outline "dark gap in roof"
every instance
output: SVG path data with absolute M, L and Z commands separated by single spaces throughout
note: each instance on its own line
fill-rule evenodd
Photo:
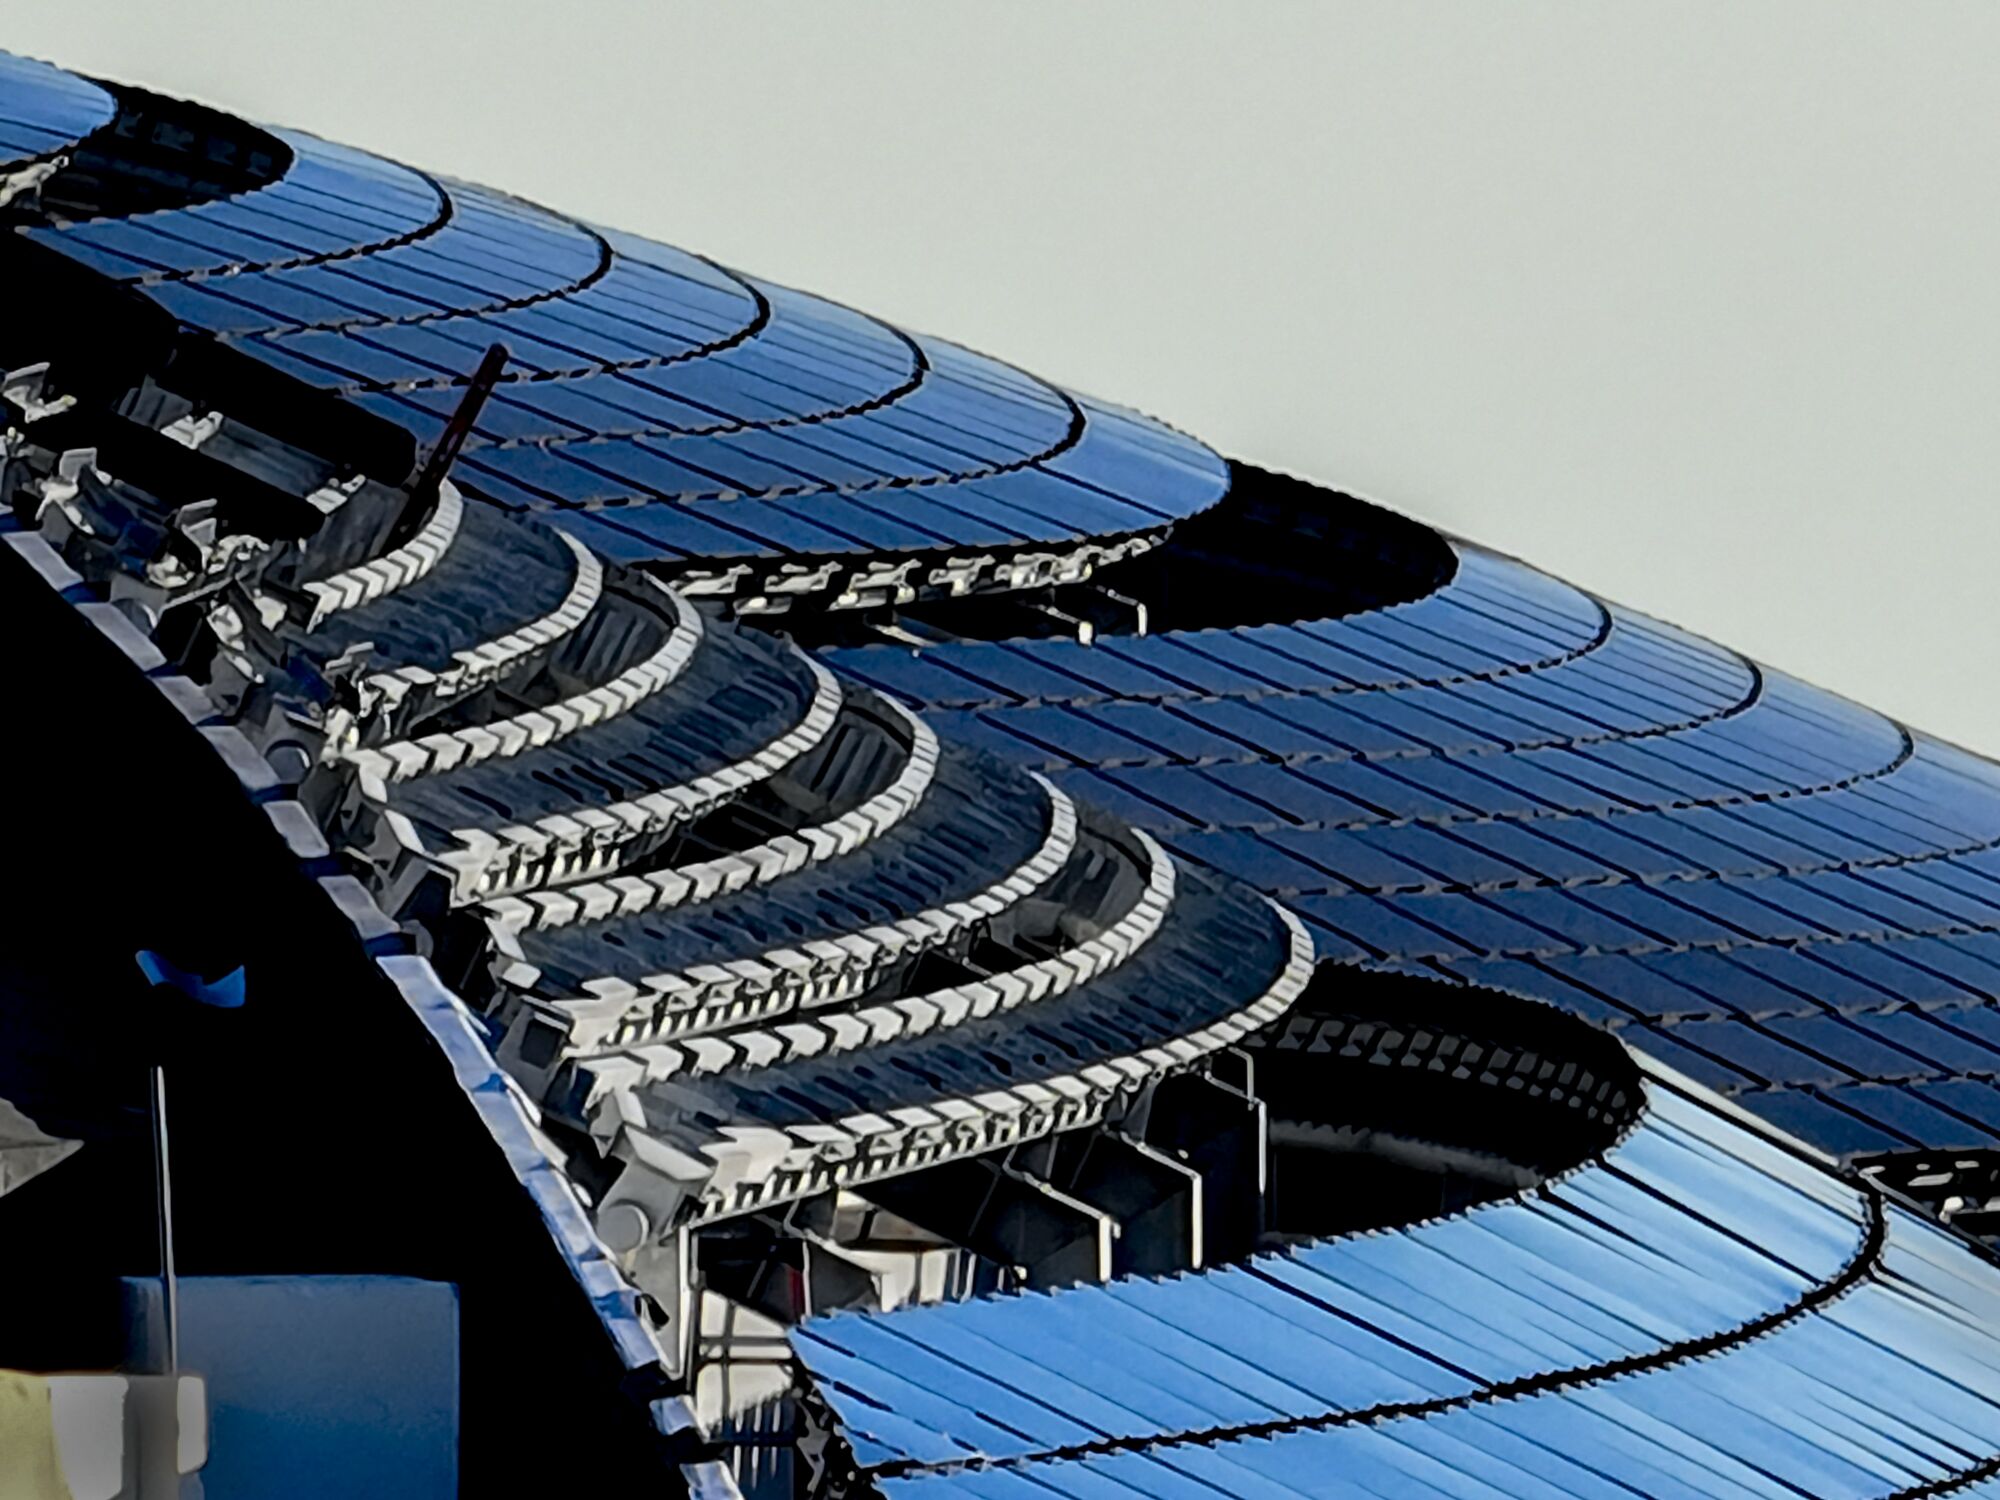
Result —
M 187 329 L 142 291 L 70 258 L 57 248 L 19 234 L 0 233 L 0 283 L 35 288 L 35 295 L 15 298 L 0 326 L 0 372 L 48 365 L 40 384 L 43 398 L 71 397 L 79 406 L 129 414 L 135 400 L 154 387 L 184 399 L 194 411 L 223 410 L 244 428 L 322 459 L 337 474 L 360 472 L 389 485 L 401 484 L 415 464 L 415 440 L 396 425 L 329 392 L 316 389 L 198 331 Z M 0 421 L 19 423 L 20 411 L 0 404 Z M 267 477 L 282 484 L 288 474 L 273 469 Z
M 1545 1004 L 1416 976 L 1324 964 L 1287 1017 L 1251 1041 L 1257 1092 L 1270 1112 L 1270 1183 L 1264 1240 L 1267 1245 L 1419 1221 L 1517 1192 L 1574 1168 L 1612 1145 L 1636 1117 L 1642 1102 L 1638 1068 L 1620 1042 L 1598 1028 Z
M 1164 546 L 1101 571 L 1098 583 L 1147 605 L 1151 630 L 1220 628 L 1332 618 L 1404 603 L 1431 593 L 1452 577 L 1457 561 L 1449 545 L 1432 528 L 1361 499 L 1290 476 L 1231 460 L 1231 488 L 1219 504 L 1175 526 Z
M 1914 1201 L 1948 1225 L 1992 1248 L 2000 1249 L 2000 1152 L 1989 1148 L 1924 1148 L 1856 1157 L 1852 1164 L 1865 1179 Z
M 995 640 L 1138 635 L 1166 631 L 1302 623 L 1354 614 L 1419 599 L 1446 583 L 1456 569 L 1456 556 L 1445 539 L 1429 527 L 1354 496 L 1231 460 L 1231 488 L 1217 505 L 1174 526 L 1162 545 L 1101 569 L 1081 583 L 914 603 L 899 607 L 809 614 L 799 609 L 775 618 L 790 635 L 809 646 L 961 639 Z
M 257 189 L 283 177 L 293 158 L 291 148 L 271 133 L 226 113 L 126 85 L 103 83 L 119 102 L 116 117 L 66 152 L 67 163 L 42 184 L 38 196 L 42 215 L 63 221 L 126 216 L 184 207 Z

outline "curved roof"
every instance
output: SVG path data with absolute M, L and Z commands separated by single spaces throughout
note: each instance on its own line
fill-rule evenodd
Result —
M 1991 763 L 1666 624 L 1594 598 L 1514 560 L 1459 542 L 1454 576 L 1421 599 L 1343 618 L 1074 642 L 1023 640 L 848 649 L 829 654 L 839 671 L 937 712 L 939 725 L 1045 773 L 1077 796 L 1114 809 L 1182 854 L 1275 894 L 1310 922 L 1326 962 L 1407 966 L 1548 1001 L 1615 1029 L 1627 1041 L 1833 1154 L 2000 1144 L 2000 1027 L 1990 1001 L 2000 990 L 2000 774 Z
M 1206 449 L 948 345 L 918 341 L 827 303 L 755 283 L 671 248 L 600 232 L 508 198 L 293 134 L 282 176 L 246 192 L 190 192 L 180 207 L 28 223 L 24 239 L 84 266 L 116 306 L 136 292 L 172 316 L 158 350 L 92 374 L 111 400 L 79 400 L 53 365 L 17 420 L 14 504 L 150 624 L 192 599 L 219 636 L 208 685 L 293 772 L 302 796 L 393 916 L 453 925 L 479 953 L 457 976 L 486 1014 L 487 1039 L 578 1137 L 578 1173 L 616 1176 L 597 1204 L 656 1241 L 707 1220 L 1093 1122 L 1280 1014 L 1309 976 L 1312 948 L 1297 919 L 1235 883 L 1184 869 L 1153 840 L 953 741 L 774 637 L 740 628 L 628 564 L 663 556 L 597 516 L 643 516 L 792 514 L 820 551 L 826 518 L 863 491 L 892 493 L 900 530 L 848 539 L 874 568 L 898 548 L 1089 541 L 1156 528 L 1219 494 L 1224 466 Z M 302 449 L 258 424 L 293 398 L 272 373 L 433 438 L 467 391 L 467 365 L 496 338 L 512 355 L 448 481 L 394 484 L 334 430 Z M 809 426 L 823 451 L 933 457 L 864 477 L 849 463 L 769 487 L 773 448 Z M 26 355 L 62 353 L 60 321 L 16 330 Z M 924 509 L 988 517 L 971 530 L 912 528 Z M 614 495 L 602 475 L 643 462 L 645 484 Z M 521 503 L 530 471 L 554 486 Z M 638 420 L 647 391 L 663 426 Z
M 1559 1182 L 1461 1215 L 1174 1277 L 816 1322 L 796 1339 L 865 1468 L 892 1493 L 1976 1494 L 2000 1472 L 1999 1282 L 1981 1252 L 1816 1158 L 2000 1146 L 2000 775 L 1989 762 L 1469 543 L 1399 537 L 1349 498 L 1262 478 L 1156 423 L 694 256 L 294 133 L 275 181 L 143 213 L 44 219 L 3 247 L 104 294 L 81 348 L 60 347 L 68 300 L 0 327 L 9 369 L 55 362 L 8 385 L 10 524 L 39 526 L 127 636 L 196 600 L 216 655 L 189 719 L 232 718 L 260 797 L 292 793 L 362 879 L 348 895 L 370 942 L 418 925 L 458 996 L 401 959 L 522 1177 L 569 1206 L 548 1219 L 626 1346 L 652 1339 L 625 1284 L 688 1229 L 1106 1120 L 1282 1015 L 1311 972 L 1390 970 L 1530 997 L 1607 1029 L 1649 1061 L 1648 1106 L 1620 1142 Z M 56 144 L 95 130 L 111 96 L 35 64 L 0 65 L 0 109 Z M 737 625 L 718 604 L 818 618 L 873 605 L 817 653 Z M 472 419 L 449 483 L 409 482 L 410 455 Z M 510 358 L 482 407 L 470 372 L 495 342 Z M 550 1181 L 556 1163 L 593 1197 L 594 1225 Z M 526 1092 L 563 1145 L 538 1137 L 509 1089 Z
M 259 190 L 171 210 L 34 229 L 32 238 L 143 292 L 187 326 L 399 425 L 426 443 L 437 439 L 488 345 L 504 343 L 510 359 L 455 471 L 466 491 L 508 510 L 540 514 L 610 558 L 702 574 L 712 591 L 744 592 L 783 562 L 839 566 L 1036 548 L 1070 554 L 1142 538 L 1215 502 L 1227 487 L 1224 467 L 1210 450 L 1144 417 L 1075 395 L 995 360 L 717 265 L 690 252 L 588 225 L 478 186 L 441 179 L 298 133 L 279 133 L 294 155 L 284 175 Z M 920 570 L 903 587 L 929 586 Z
M 1918 1216 L 1840 1183 L 1821 1166 L 1664 1080 L 1652 1081 L 1637 1125 L 1601 1158 L 1529 1194 L 1407 1229 L 1332 1240 L 1222 1270 L 812 1322 L 793 1340 L 847 1427 L 858 1459 L 888 1497 L 956 1495 L 1646 1494 L 1872 1496 L 1943 1493 L 1991 1473 L 2000 1443 L 2000 1355 L 1990 1334 L 1999 1305 L 1989 1263 Z

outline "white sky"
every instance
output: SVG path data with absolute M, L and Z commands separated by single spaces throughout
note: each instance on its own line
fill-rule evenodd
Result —
M 1295 3 L 1040 0 L 695 4 L 493 0 L 479 6 L 346 0 L 69 0 L 10 8 L 0 46 L 317 132 L 694 248 L 1157 413 L 1231 453 L 1358 490 L 1963 742 L 2000 752 L 2000 635 L 1991 597 L 2000 519 L 2000 117 L 1993 82 L 2000 9 L 1982 4 Z

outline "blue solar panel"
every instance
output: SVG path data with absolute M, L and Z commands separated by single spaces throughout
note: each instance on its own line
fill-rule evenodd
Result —
M 1169 434 L 1140 442 L 1133 419 L 1109 414 L 1101 440 L 1053 390 L 964 351 L 937 349 L 920 369 L 911 343 L 854 314 L 775 288 L 752 304 L 703 263 L 620 236 L 608 239 L 615 258 L 597 283 L 572 292 L 521 280 L 526 270 L 587 281 L 585 235 L 558 246 L 480 207 L 476 191 L 453 188 L 456 216 L 405 244 L 339 264 L 381 307 L 356 312 L 331 300 L 283 303 L 275 277 L 327 273 L 317 265 L 285 268 L 217 303 L 184 298 L 175 311 L 237 336 L 256 329 L 258 311 L 313 331 L 282 332 L 276 321 L 255 345 L 321 384 L 348 384 L 377 410 L 431 437 L 441 413 L 408 404 L 428 387 L 460 380 L 489 339 L 502 338 L 522 371 L 559 376 L 595 404 L 582 406 L 556 385 L 511 392 L 472 444 L 503 503 L 569 505 L 654 496 L 697 502 L 721 495 L 870 488 L 914 480 L 934 488 L 860 511 L 843 498 L 820 528 L 796 524 L 811 511 L 731 518 L 730 530 L 773 552 L 932 549 L 1058 541 L 1150 527 L 1214 500 L 1226 480 L 1208 452 Z M 549 438 L 590 440 L 575 450 L 524 445 Z M 1043 471 L 1024 466 L 1067 453 L 1071 463 Z M 392 387 L 394 403 L 366 393 Z M 1146 480 L 1143 497 L 1125 483 Z
M 1849 1085 L 1824 1091 L 1826 1099 L 1912 1144 L 1968 1148 L 1989 1148 L 2000 1142 L 2000 1134 L 1979 1123 L 1959 1117 L 1903 1087 L 1870 1083 Z
M 151 280 L 189 275 L 238 274 L 249 268 L 274 267 L 343 254 L 421 232 L 435 221 L 442 207 L 438 194 L 414 174 L 310 138 L 280 133 L 297 154 L 285 176 L 243 199 L 226 204 L 200 203 L 128 219 L 94 219 L 56 229 L 31 229 L 30 236 L 125 279 Z M 189 315 L 197 326 L 214 326 Z
M 1113 407 L 1084 408 L 1049 385 L 964 349 L 913 340 L 859 315 L 780 288 L 759 289 L 679 250 L 589 228 L 466 184 L 440 184 L 391 164 L 293 133 L 296 161 L 279 181 L 232 200 L 35 232 L 73 256 L 152 287 L 177 317 L 231 339 L 313 385 L 343 389 L 428 442 L 444 413 L 420 397 L 459 386 L 490 341 L 509 347 L 508 386 L 529 376 L 549 390 L 507 389 L 472 444 L 493 499 L 512 507 L 658 498 L 700 503 L 722 496 L 845 491 L 819 514 L 794 500 L 765 517 L 747 511 L 721 523 L 720 557 L 1061 544 L 1153 528 L 1213 503 L 1228 484 L 1224 465 L 1204 447 Z M 874 506 L 859 492 L 911 484 L 929 489 Z M 511 445 L 589 438 L 589 454 Z M 699 552 L 662 537 L 662 561 Z M 661 522 L 624 529 L 640 539 Z
M 42 62 L 9 54 L 0 54 L 0 168 L 48 156 L 111 122 L 116 112 L 116 102 L 106 90 L 87 80 Z
M 1105 766 L 1075 785 L 1173 838 L 1175 849 L 1295 898 L 1318 927 L 1365 952 L 1434 958 L 1478 973 L 1471 954 L 1543 954 L 1552 968 L 1507 971 L 1513 984 L 1597 1015 L 1608 1000 L 1634 1015 L 1801 1014 L 1819 993 L 1838 1007 L 1962 989 L 1892 956 L 1825 938 L 1918 941 L 1925 931 L 1984 925 L 1994 885 L 1966 865 L 1897 867 L 1893 860 L 1978 851 L 1995 815 L 1961 797 L 1945 819 L 1929 790 L 1948 775 L 1957 793 L 1965 776 L 1874 717 L 1823 702 L 1790 680 L 1753 677 L 1738 658 L 1631 615 L 1550 666 L 1482 682 L 1449 682 L 1473 662 L 1421 633 L 1379 634 L 1394 610 L 1345 635 L 1380 657 L 1346 656 L 1314 683 L 1327 648 L 1289 628 L 1202 632 L 1080 651 L 1051 641 L 1010 647 L 1065 671 L 1030 687 L 985 677 L 986 692 L 933 672 L 907 685 L 920 700 L 995 704 L 984 716 L 1029 764 Z M 1707 1051 L 1659 1042 L 1737 1086 L 1762 1082 L 1747 1050 L 1753 1035 L 1730 1021 Z M 1064 689 L 1070 661 L 1145 667 L 1111 688 L 1129 702 L 1106 704 L 1102 688 Z M 1506 567 L 1477 558 L 1439 597 L 1506 593 Z M 1543 592 L 1533 632 L 1597 625 L 1556 592 Z M 1350 691 L 1355 664 L 1392 683 L 1433 671 L 1446 686 Z M 994 660 L 993 646 L 941 646 L 906 663 Z M 1072 723 L 1021 702 L 1088 703 L 1089 726 Z M 1095 727 L 1129 722 L 1157 764 Z M 1317 895 L 1355 887 L 1401 893 L 1380 903 Z M 1170 747 L 1163 726 L 1196 726 L 1209 731 Z M 1745 950 L 1745 941 L 1812 943 L 1808 950 Z M 1221 762 L 1196 770 L 1163 763 L 1189 755 Z M 850 651 L 852 666 L 866 675 L 875 656 Z M 1782 986 L 1763 977 L 1760 964 L 1789 974 Z
M 1855 1081 L 1861 1075 L 1824 1056 L 1816 1056 L 1787 1041 L 1782 1021 L 1771 1022 L 1769 1031 L 1732 1020 L 1682 1022 L 1667 1029 L 1667 1035 L 1680 1044 L 1708 1054 L 1762 1084 L 1791 1086 L 1834 1085 Z
M 1857 1013 L 1848 1018 L 1853 1027 L 1902 1049 L 1926 1065 L 1928 1071 L 1986 1077 L 2000 1077 L 2000 1051 L 1975 1035 L 1967 1034 L 1961 1023 L 1970 1019 L 1976 1023 L 1983 1013 L 1977 1010 L 1943 1010 L 1927 1012 L 1912 1009 L 1889 1012 Z
M 28 235 L 149 298 L 195 337 L 150 369 L 163 412 L 216 346 L 434 443 L 493 341 L 510 357 L 452 472 L 490 533 L 496 511 L 533 512 L 614 564 L 656 569 L 834 639 L 944 640 L 826 651 L 835 670 L 923 708 L 950 742 L 1049 770 L 1062 789 L 1158 833 L 1175 854 L 1289 899 L 1315 930 L 1322 961 L 1499 989 L 1564 1008 L 1834 1154 L 1988 1150 L 2000 1130 L 2000 770 L 1866 710 L 1468 544 L 1418 563 L 1332 505 L 1319 512 L 1178 432 L 989 359 L 671 249 L 292 133 L 290 166 L 270 184 L 143 213 L 52 215 Z M 798 1336 L 860 1459 L 888 1493 L 1265 1494 L 1346 1486 L 1393 1494 L 1928 1494 L 2000 1440 L 2000 1366 L 1978 1342 L 2000 1306 L 1968 1252 L 1659 1082 L 1643 1121 L 1604 1154 L 1533 1191 L 1399 1232 L 1326 1239 L 1236 1265 L 1057 1294 L 834 1319 Z M 1166 934 L 1024 1013 L 902 1038 L 891 1056 L 765 1055 L 740 1078 L 706 1062 L 635 1104 L 655 1142 L 696 1159 L 722 1121 L 796 1142 L 866 1109 L 907 1123 L 1008 1081 L 1058 1095 L 1087 1070 L 1235 1016 L 1276 942 L 1272 910 L 1183 867 Z M 664 818 L 632 867 L 579 844 L 559 879 L 605 903 L 684 864 L 723 868 L 781 796 L 732 825 L 687 789 L 772 750 L 819 699 L 803 659 L 717 625 L 678 695 L 614 709 L 575 744 L 553 702 L 518 716 L 552 738 L 396 781 L 388 796 L 422 846 L 534 838 L 581 812 Z M 990 889 L 1052 835 L 1041 784 L 950 748 L 931 800 L 830 862 L 632 922 L 630 976 L 753 960 Z M 0 163 L 53 154 L 112 119 L 109 93 L 37 65 L 0 59 Z M 552 890 L 535 890 L 534 971 L 598 1003 L 630 981 Z M 423 658 L 418 675 L 456 672 L 490 609 L 470 609 L 437 638 L 392 603 L 324 631 L 323 642 Z M 967 906 L 947 948 L 853 961 L 863 987 L 986 967 L 991 947 L 1028 938 Z M 547 534 L 512 603 L 545 618 L 568 588 L 567 550 Z M 1230 549 L 1288 525 L 1335 560 L 1315 574 Z M 1096 811 L 1055 881 L 1123 885 L 1097 866 L 1114 840 Z M 952 640 L 952 631 L 1058 630 L 1075 604 L 1096 622 L 1094 640 Z M 780 1042 L 702 1013 L 747 1054 Z M 1132 533 L 1161 548 L 1132 565 L 1114 560 Z
M 1453 1473 L 1503 1478 L 1504 1493 L 1536 1494 L 1549 1474 L 1613 1473 L 1639 1494 L 1692 1485 L 1707 1494 L 1727 1468 L 1758 1494 L 1784 1492 L 1775 1480 L 1822 1486 L 1847 1467 L 1875 1485 L 1950 1471 L 1958 1450 L 1933 1438 L 1877 1443 L 1884 1426 L 1852 1423 L 1864 1401 L 1928 1433 L 1932 1413 L 1988 1431 L 1996 1421 L 1980 1398 L 1927 1374 L 1940 1391 L 1885 1396 L 1859 1368 L 1876 1359 L 1891 1369 L 1950 1325 L 1962 1345 L 1981 1338 L 1969 1321 L 1990 1297 L 1951 1290 L 1968 1254 L 1892 1210 L 1883 1256 L 1939 1301 L 1918 1306 L 1863 1282 L 1855 1303 L 1781 1318 L 1768 1336 L 1737 1334 L 1843 1277 L 1866 1244 L 1856 1201 L 1812 1167 L 1667 1095 L 1655 1095 L 1654 1115 L 1606 1160 L 1549 1190 L 1394 1234 L 1332 1240 L 1234 1270 L 808 1324 L 794 1342 L 844 1421 L 857 1456 L 889 1494 L 1179 1493 L 1177 1477 L 1200 1476 L 1204 1494 L 1264 1495 L 1263 1474 L 1318 1493 L 1323 1478 Z M 1485 1403 L 1481 1385 L 1539 1375 L 1550 1384 Z M 1651 1356 L 1709 1339 L 1706 1360 Z M 1570 1480 L 1547 1493 L 1597 1493 Z

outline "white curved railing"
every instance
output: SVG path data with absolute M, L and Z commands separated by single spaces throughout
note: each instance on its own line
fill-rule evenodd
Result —
M 632 1048 L 848 1000 L 866 989 L 883 968 L 933 948 L 1006 911 L 1046 884 L 1072 856 L 1079 822 L 1073 801 L 1037 774 L 1048 801 L 1048 823 L 1040 846 L 1002 879 L 973 896 L 830 939 L 816 940 L 720 965 L 699 965 L 681 972 L 650 975 L 635 981 L 607 977 L 585 983 L 586 996 L 551 1003 L 570 1020 L 569 1047 L 578 1056 Z M 648 1059 L 635 1051 L 633 1058 L 606 1057 L 595 1067 L 629 1082 L 645 1074 Z M 506 946 L 512 934 L 503 929 L 495 935 Z
M 662 590 L 674 613 L 674 624 L 654 653 L 604 683 L 561 700 L 494 721 L 337 753 L 385 785 L 455 770 L 557 743 L 571 734 L 618 717 L 671 685 L 687 668 L 705 636 L 701 615 L 677 594 Z
M 851 853 L 891 830 L 920 805 L 936 774 L 939 750 L 936 735 L 925 722 L 898 702 L 883 700 L 904 728 L 908 748 L 903 763 L 889 785 L 848 812 L 825 822 L 788 831 L 744 850 L 669 868 L 496 901 L 487 911 L 497 931 L 548 930 L 578 923 L 693 905 L 766 884 L 809 865 Z

